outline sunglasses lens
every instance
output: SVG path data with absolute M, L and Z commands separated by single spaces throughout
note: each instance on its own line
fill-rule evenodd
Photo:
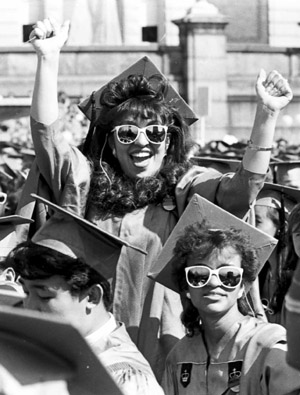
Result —
M 120 142 L 124 144 L 130 144 L 134 142 L 139 132 L 138 127 L 137 127 L 133 125 L 120 126 L 117 132 L 117 136 Z
M 242 275 L 239 269 L 235 267 L 225 268 L 225 267 L 219 269 L 219 278 L 222 284 L 226 287 L 230 288 L 234 288 L 239 285 L 241 281 Z
M 209 279 L 210 273 L 209 269 L 206 267 L 202 267 L 198 267 L 189 268 L 187 272 L 187 280 L 188 284 L 192 287 L 202 287 L 206 285 Z
M 186 278 L 188 283 L 191 287 L 198 288 L 205 286 L 208 282 L 210 278 L 211 271 L 208 267 L 204 266 L 197 266 L 195 267 L 191 267 L 186 269 Z M 225 287 L 230 288 L 234 288 L 238 286 L 241 282 L 242 278 L 242 271 L 239 270 L 239 268 L 232 266 L 234 267 L 222 267 L 215 271 L 213 269 L 214 274 L 217 274 L 221 283 Z
M 162 143 L 165 139 L 166 135 L 166 130 L 163 126 L 159 125 L 149 125 L 146 129 L 146 134 L 149 141 L 156 144 Z

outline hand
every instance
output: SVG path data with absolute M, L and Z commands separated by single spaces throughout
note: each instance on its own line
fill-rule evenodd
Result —
M 271 71 L 267 77 L 265 70 L 261 69 L 257 79 L 256 86 L 256 91 L 258 99 L 269 109 L 272 111 L 279 111 L 285 107 L 293 98 L 293 94 L 288 82 L 282 75 L 275 70 Z
M 54 53 L 60 52 L 61 49 L 66 42 L 68 38 L 70 26 L 70 21 L 65 21 L 61 26 L 53 19 L 49 18 L 42 21 L 36 22 L 31 33 L 30 32 L 29 40 L 35 49 L 38 54 L 44 56 L 49 54 Z

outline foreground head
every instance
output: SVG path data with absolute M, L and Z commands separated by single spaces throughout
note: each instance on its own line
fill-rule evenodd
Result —
M 12 250 L 7 259 L 7 265 L 14 267 L 20 276 L 20 280 L 27 295 L 24 306 L 41 312 L 52 313 L 66 320 L 79 329 L 84 336 L 98 328 L 107 320 L 111 302 L 110 287 L 109 282 L 113 277 L 122 247 L 125 242 L 119 238 L 105 231 L 88 221 L 47 200 L 35 195 L 31 195 L 46 205 L 55 212 L 33 236 L 30 242 L 20 244 Z
M 186 227 L 177 242 L 174 251 L 177 257 L 177 263 L 174 267 L 173 274 L 181 293 L 186 295 L 187 299 L 182 317 L 182 321 L 189 331 L 193 332 L 195 328 L 199 327 L 199 321 L 208 316 L 221 317 L 231 311 L 240 309 L 242 313 L 246 313 L 242 305 L 238 306 L 238 302 L 243 297 L 245 286 L 251 284 L 256 278 L 259 268 L 259 264 L 255 250 L 247 237 L 241 231 L 232 228 L 224 230 L 210 229 L 207 225 L 196 223 Z
M 187 160 L 191 142 L 188 130 L 188 126 L 176 107 L 176 100 L 173 104 L 166 100 L 166 94 L 168 90 L 168 83 L 165 78 L 160 75 L 155 75 L 151 77 L 136 74 L 120 80 L 107 84 L 100 94 L 99 103 L 94 103 L 102 108 L 101 117 L 95 121 L 96 126 L 94 136 L 88 136 L 84 149 L 85 153 L 94 159 L 106 162 L 115 169 L 134 179 L 155 176 L 165 164 L 178 163 L 183 163 Z
M 62 318 L 76 327 L 85 335 L 91 330 L 90 323 L 87 318 L 94 313 L 101 314 L 101 311 L 106 311 L 110 309 L 111 303 L 111 297 L 110 286 L 108 282 L 101 274 L 85 263 L 83 259 L 74 258 L 49 248 L 30 242 L 19 244 L 8 256 L 7 261 L 17 270 L 20 275 L 20 281 L 27 296 L 24 302 L 24 307 L 46 313 L 51 313 Z

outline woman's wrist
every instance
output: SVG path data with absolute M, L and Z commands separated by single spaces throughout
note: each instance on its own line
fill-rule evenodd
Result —
M 277 118 L 280 112 L 280 110 L 271 108 L 266 105 L 266 104 L 262 102 L 258 102 L 257 108 L 261 110 L 261 112 L 266 114 L 268 116 L 275 117 Z
M 254 151 L 272 151 L 273 147 L 272 145 L 268 146 L 263 146 L 255 144 L 254 143 L 251 139 L 249 140 L 248 141 L 247 148 Z

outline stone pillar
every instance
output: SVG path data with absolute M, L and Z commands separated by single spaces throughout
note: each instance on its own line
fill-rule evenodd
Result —
M 198 121 L 193 128 L 192 132 L 195 139 L 202 143 L 215 139 L 221 139 L 228 124 L 227 97 L 226 42 L 225 28 L 228 22 L 224 16 L 220 14 L 217 8 L 206 0 L 199 0 L 190 8 L 184 18 L 173 21 L 179 28 L 180 44 L 182 49 L 184 61 L 184 74 L 186 90 L 186 97 L 189 104 L 200 117 L 200 122 Z

